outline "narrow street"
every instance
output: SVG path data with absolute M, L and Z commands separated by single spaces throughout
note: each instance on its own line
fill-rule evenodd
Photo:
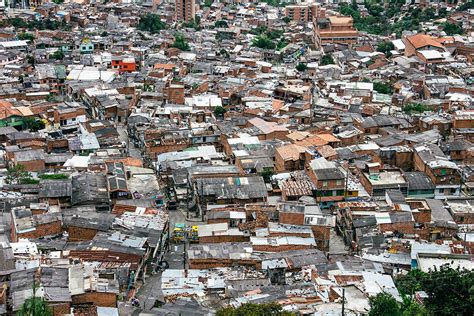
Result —
M 134 158 L 142 159 L 142 156 L 140 150 L 136 148 L 134 144 L 129 139 L 126 126 L 122 125 L 117 125 L 117 131 L 119 134 L 120 140 L 125 143 L 128 147 L 128 151 L 130 156 Z
M 156 301 L 163 301 L 163 297 L 161 295 L 161 272 L 148 277 L 143 285 L 138 292 L 137 298 L 139 299 L 141 306 L 144 311 L 150 311 L 153 307 Z M 166 254 L 165 259 L 169 265 L 169 269 L 183 269 L 185 261 L 184 258 L 184 244 L 182 243 L 176 244 L 172 243 L 169 252 Z M 170 230 L 172 233 L 175 223 L 185 223 L 189 225 L 193 225 L 200 224 L 200 222 L 195 222 L 187 221 L 185 217 L 185 210 L 182 206 L 175 210 L 169 212 Z

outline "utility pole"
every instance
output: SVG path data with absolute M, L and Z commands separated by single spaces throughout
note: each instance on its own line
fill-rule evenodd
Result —
M 349 179 L 349 164 L 348 162 L 344 162 L 344 166 L 347 168 L 344 168 L 346 172 L 345 184 L 344 193 L 344 200 L 346 200 L 347 196 L 348 183 Z
M 346 315 L 345 314 L 345 288 L 343 288 L 342 291 L 342 316 Z
M 187 227 L 185 227 L 184 235 L 183 256 L 183 263 L 184 267 L 183 267 L 185 271 L 185 277 L 188 277 L 187 260 L 187 255 L 186 251 L 188 239 L 188 234 Z

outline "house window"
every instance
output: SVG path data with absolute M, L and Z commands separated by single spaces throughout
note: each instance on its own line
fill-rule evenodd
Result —
M 336 183 L 338 185 L 342 185 L 343 184 L 343 180 L 337 180 Z
M 323 187 L 329 186 L 328 185 L 328 181 L 323 181 Z

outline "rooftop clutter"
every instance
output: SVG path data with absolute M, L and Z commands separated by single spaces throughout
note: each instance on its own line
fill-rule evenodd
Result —
M 178 0 L 134 3 L 119 1 L 98 3 L 0 2 L 0 207 L 3 211 L 0 224 L 0 314 L 19 312 L 31 298 L 39 300 L 56 315 L 130 315 L 140 311 L 153 314 L 211 314 L 223 308 L 237 309 L 243 305 L 276 303 L 282 310 L 297 314 L 339 314 L 360 315 L 376 309 L 374 297 L 390 300 L 402 310 L 402 297 L 407 296 L 416 307 L 437 315 L 443 304 L 451 304 L 454 314 L 469 314 L 465 287 L 442 283 L 462 299 L 452 304 L 445 295 L 435 296 L 426 281 L 410 291 L 398 281 L 417 272 L 427 280 L 447 267 L 473 270 L 474 119 L 473 8 L 469 1 L 404 3 L 389 1 L 383 7 L 375 2 L 333 4 L 266 2 L 240 3 Z

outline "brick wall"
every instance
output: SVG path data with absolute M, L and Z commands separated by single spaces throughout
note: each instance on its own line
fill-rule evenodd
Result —
M 304 214 L 302 213 L 281 212 L 280 212 L 279 215 L 279 222 L 282 224 L 301 225 L 305 224 L 304 223 Z
M 264 245 L 253 245 L 253 249 L 254 251 L 273 252 L 279 252 L 295 250 L 311 249 L 315 247 L 308 245 L 282 245 L 278 246 Z
M 454 221 L 458 224 L 474 224 L 474 214 L 472 213 L 454 213 L 453 216 Z
M 257 269 L 261 269 L 261 262 L 254 260 L 242 260 L 220 259 L 190 259 L 189 262 L 189 269 L 204 269 L 221 267 L 242 266 L 249 266 L 254 267 Z
M 45 169 L 45 164 L 44 160 L 34 160 L 30 161 L 23 161 L 16 164 L 20 164 L 23 165 L 25 170 L 28 171 L 32 172 L 41 171 Z
M 379 228 L 382 233 L 385 232 L 392 231 L 390 232 L 394 232 L 396 231 L 405 234 L 414 234 L 415 229 L 414 228 L 414 222 L 404 222 L 402 223 L 397 223 L 381 224 L 380 223 Z
M 328 251 L 329 249 L 330 233 L 330 227 L 328 226 L 318 226 L 315 225 L 311 226 L 312 231 L 317 244 L 317 249 L 324 251 Z
M 97 230 L 95 229 L 78 227 L 74 226 L 69 226 L 67 230 L 69 235 L 68 240 L 69 241 L 83 241 L 92 240 L 95 236 L 97 232 Z
M 53 316 L 58 316 L 69 315 L 71 311 L 70 312 L 71 305 L 70 307 L 70 303 L 48 303 L 49 307 L 51 308 L 53 312 Z
M 234 242 L 247 242 L 251 239 L 247 236 L 232 235 L 230 236 L 210 236 L 200 237 L 199 239 L 199 243 L 213 243 Z
M 115 293 L 95 292 L 88 292 L 78 295 L 72 296 L 72 305 L 83 304 L 93 304 L 97 306 L 106 307 L 116 307 L 117 303 L 117 298 Z
M 312 237 L 312 234 L 308 233 L 302 233 L 292 232 L 288 233 L 280 232 L 271 232 L 270 231 L 269 236 L 274 237 L 281 237 L 290 236 L 307 238 L 308 237 Z
M 419 210 L 416 212 L 412 212 L 415 222 L 420 223 L 427 223 L 431 222 L 431 210 Z
M 24 233 L 21 233 L 17 234 L 16 238 L 20 239 L 21 238 L 29 238 L 33 239 L 41 237 L 53 235 L 57 235 L 62 233 L 62 228 L 61 221 L 57 221 L 45 224 L 37 225 L 36 230 Z M 17 241 L 17 239 L 14 240 Z M 13 228 L 12 231 L 14 230 Z

